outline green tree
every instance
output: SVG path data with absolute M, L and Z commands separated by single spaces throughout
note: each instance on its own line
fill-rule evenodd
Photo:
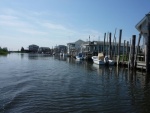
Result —
M 24 52 L 24 48 L 22 46 L 21 51 L 22 52 Z

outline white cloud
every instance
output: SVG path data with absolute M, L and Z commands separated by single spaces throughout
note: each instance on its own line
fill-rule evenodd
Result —
M 67 30 L 64 26 L 57 24 L 47 23 L 43 23 L 43 27 L 44 26 L 50 29 L 59 30 Z
M 42 15 L 46 15 L 46 11 L 45 13 L 42 12 L 26 11 L 26 13 L 21 13 L 12 9 L 8 9 L 4 11 L 1 11 L 0 9 L 0 26 L 4 28 L 8 28 L 10 29 L 5 29 L 2 31 L 0 31 L 0 34 L 3 34 L 3 37 L 7 37 L 8 38 L 3 39 L 1 43 L 10 41 L 11 39 L 11 43 L 6 43 L 11 49 L 10 45 L 15 49 L 17 50 L 19 48 L 20 50 L 20 46 L 27 46 L 32 43 L 37 44 L 40 46 L 46 46 L 51 47 L 56 45 L 63 44 L 65 45 L 69 42 L 73 42 L 79 39 L 86 41 L 89 37 L 90 34 L 91 40 L 98 40 L 98 36 L 102 36 L 102 34 L 101 33 L 97 31 L 92 29 L 78 30 L 79 29 L 75 30 L 73 28 L 69 27 L 65 24 L 63 24 L 50 20 L 49 19 L 42 16 Z M 15 42 L 19 42 L 17 41 L 21 42 L 16 44 Z M 39 15 L 42 18 L 38 18 Z M 13 32 L 13 35 L 11 34 L 10 33 Z M 14 47 L 13 45 L 14 43 Z
M 16 16 L 6 15 L 0 15 L 0 20 L 13 20 L 18 18 Z
M 29 34 L 34 35 L 44 35 L 49 34 L 47 32 L 35 30 L 33 29 L 24 29 L 26 28 L 23 29 L 17 30 L 23 33 L 25 33 L 29 35 Z

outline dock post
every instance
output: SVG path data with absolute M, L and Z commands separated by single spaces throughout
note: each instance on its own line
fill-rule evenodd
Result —
M 107 50 L 106 48 L 107 57 L 109 53 L 108 50 L 109 49 L 108 44 L 109 32 L 107 34 L 107 41 L 106 46 Z
M 130 47 L 129 51 L 130 49 L 129 54 L 129 58 L 128 62 L 128 66 L 129 70 L 131 66 L 130 67 L 131 61 L 131 38 L 130 40 L 130 44 L 129 49 Z
M 135 50 L 135 45 L 136 39 L 136 35 L 133 35 L 132 38 L 132 46 L 131 50 L 132 48 L 131 55 L 131 68 L 134 69 L 134 62 Z
M 111 33 L 109 33 L 109 58 L 112 59 L 111 50 Z
M 141 36 L 141 32 L 139 35 L 138 42 L 136 50 L 135 61 L 134 63 L 136 64 L 134 64 L 136 69 L 137 64 L 137 57 L 139 52 L 139 48 Z
M 122 29 L 120 29 L 119 34 L 119 38 L 118 51 L 117 64 L 118 65 L 119 65 L 120 59 L 120 51 L 121 41 L 122 33 Z
M 128 50 L 129 46 L 129 41 L 127 41 L 126 48 L 126 61 L 129 60 L 129 48 Z
M 117 46 L 116 41 L 116 37 L 114 38 L 115 40 L 115 45 L 114 50 L 115 48 L 114 52 L 114 56 L 115 60 L 114 58 L 115 62 L 116 60 L 117 48 L 116 50 Z
M 148 33 L 147 42 L 147 46 L 145 47 L 147 47 L 146 60 L 146 74 L 150 74 L 150 22 L 148 22 Z
M 104 38 L 103 47 L 103 51 L 104 57 L 106 53 L 105 52 L 105 45 L 106 33 L 104 33 Z
M 125 46 L 126 40 L 124 40 L 123 53 L 122 61 L 124 64 L 125 52 Z

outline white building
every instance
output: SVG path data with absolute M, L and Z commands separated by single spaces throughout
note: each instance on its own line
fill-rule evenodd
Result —
M 143 51 L 145 54 L 145 58 L 146 59 L 147 48 L 147 44 L 148 34 L 148 25 L 150 22 L 150 13 L 146 14 L 144 18 L 135 26 L 136 28 L 140 33 L 144 40 L 142 41 L 144 42 L 143 44 L 144 48 L 143 46 Z M 145 63 L 147 61 L 145 60 Z
M 69 55 L 73 55 L 76 50 L 75 47 L 75 43 L 67 43 L 67 54 Z

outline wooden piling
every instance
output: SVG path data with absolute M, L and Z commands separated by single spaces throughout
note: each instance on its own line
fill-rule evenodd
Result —
M 137 57 L 139 52 L 139 48 L 141 36 L 141 32 L 139 35 L 138 42 L 136 50 L 135 60 L 134 64 L 136 69 L 137 63 Z
M 107 50 L 106 48 L 107 57 L 109 53 L 108 52 L 108 47 L 109 49 L 108 44 L 109 32 L 107 34 L 107 42 L 106 46 Z
M 147 42 L 147 46 L 145 47 L 147 47 L 146 60 L 146 73 L 149 74 L 150 74 L 150 22 L 148 22 L 148 33 Z
M 129 41 L 127 41 L 126 48 L 126 61 L 129 60 L 129 48 L 128 50 L 129 45 Z
M 114 52 L 112 56 L 114 58 L 112 59 L 116 61 L 116 35 L 115 37 L 116 33 L 116 30 L 118 29 L 115 29 L 114 37 L 113 42 L 113 46 L 112 51 Z
M 125 54 L 125 46 L 126 40 L 124 40 L 123 52 L 122 61 L 123 62 L 124 62 Z
M 121 41 L 122 33 L 122 29 L 120 29 L 119 34 L 119 38 L 118 51 L 117 64 L 118 65 L 119 65 L 120 59 L 120 51 Z
M 105 32 L 104 36 L 103 49 L 103 53 L 105 57 L 105 44 L 106 34 Z
M 130 41 L 130 45 L 129 49 L 130 47 L 129 51 L 130 49 L 129 54 L 129 58 L 128 63 L 128 67 L 130 70 L 131 58 L 131 38 Z
M 134 62 L 135 50 L 135 45 L 136 39 L 136 35 L 133 35 L 132 38 L 132 45 L 131 50 L 132 48 L 131 55 L 131 68 L 134 69 Z
M 109 33 L 109 58 L 112 59 L 112 57 L 111 50 L 112 52 L 111 47 L 111 33 Z

